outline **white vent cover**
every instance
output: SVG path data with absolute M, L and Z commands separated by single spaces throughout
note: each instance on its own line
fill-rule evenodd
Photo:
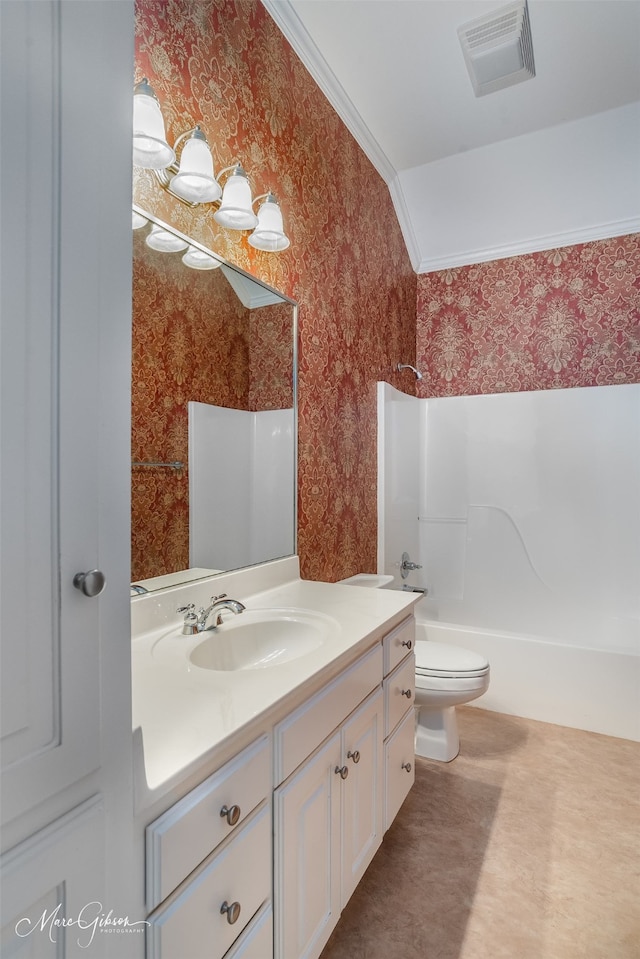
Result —
M 481 96 L 536 76 L 528 12 L 526 0 L 507 5 L 492 13 L 476 19 L 458 28 L 458 34 L 469 73 L 476 96 Z

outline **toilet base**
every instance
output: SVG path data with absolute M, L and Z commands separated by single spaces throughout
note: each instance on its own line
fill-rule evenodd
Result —
M 415 748 L 416 754 L 422 757 L 444 762 L 451 762 L 459 754 L 460 742 L 454 706 L 433 709 L 422 706 L 416 709 L 416 725 Z

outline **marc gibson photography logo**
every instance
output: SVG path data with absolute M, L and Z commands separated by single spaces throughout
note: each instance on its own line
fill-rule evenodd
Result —
M 144 920 L 132 921 L 128 917 L 118 917 L 110 910 L 104 913 L 102 902 L 93 901 L 83 905 L 76 918 L 63 915 L 61 902 L 49 912 L 45 909 L 37 919 L 23 917 L 16 922 L 15 931 L 20 938 L 25 938 L 36 933 L 46 933 L 51 943 L 56 943 L 58 930 L 76 928 L 79 932 L 76 942 L 80 948 L 89 948 L 93 942 L 97 933 L 142 933 L 149 922 Z

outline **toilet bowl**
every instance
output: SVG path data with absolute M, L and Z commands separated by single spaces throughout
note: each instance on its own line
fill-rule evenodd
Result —
M 446 762 L 453 760 L 458 754 L 460 746 L 455 707 L 475 700 L 488 690 L 490 674 L 489 662 L 481 654 L 451 645 L 424 640 L 418 640 L 415 645 L 416 667 L 415 703 L 416 709 L 416 731 L 415 752 L 419 756 Z

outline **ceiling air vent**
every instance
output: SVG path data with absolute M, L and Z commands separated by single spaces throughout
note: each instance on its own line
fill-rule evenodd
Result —
M 458 34 L 473 87 L 476 96 L 482 96 L 535 76 L 535 69 L 527 2 L 518 2 L 509 4 L 492 13 L 476 19 L 458 28 Z

